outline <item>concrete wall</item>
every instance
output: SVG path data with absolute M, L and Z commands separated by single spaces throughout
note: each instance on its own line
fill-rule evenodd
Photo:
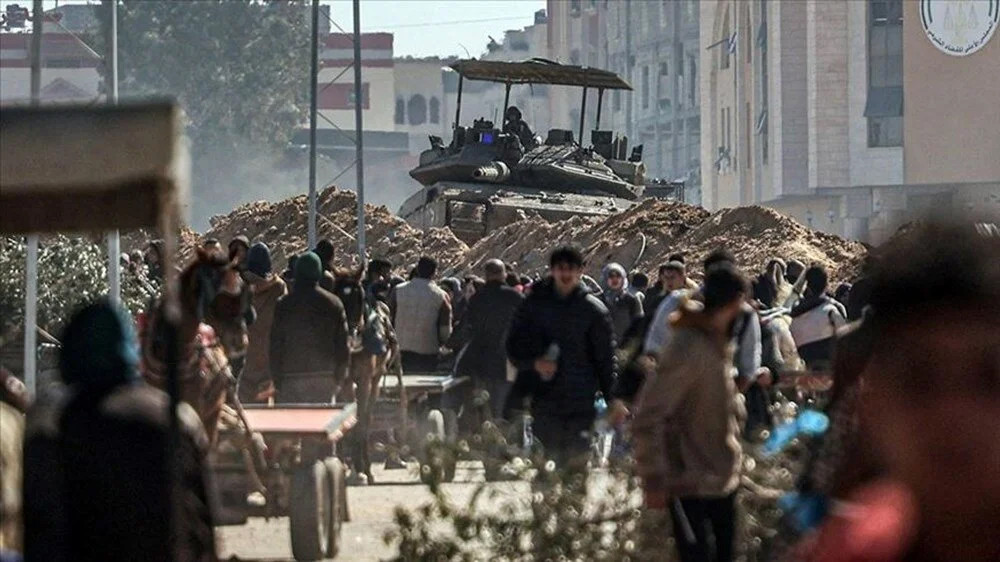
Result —
M 393 67 L 370 67 L 362 65 L 362 84 L 368 84 L 369 92 L 369 105 L 363 112 L 364 130 L 381 131 L 393 131 L 395 126 L 394 121 L 395 94 L 394 81 L 394 71 Z M 343 71 L 342 67 L 322 67 L 318 74 L 318 87 L 321 91 L 325 85 L 331 81 L 337 84 L 354 84 L 353 69 L 336 78 Z M 354 109 L 323 109 L 318 112 L 342 129 L 353 130 L 355 126 Z M 326 119 L 318 118 L 317 128 L 334 128 Z
M 454 107 L 450 106 L 444 94 L 444 86 L 442 78 L 442 67 L 446 64 L 439 59 L 395 59 L 394 64 L 394 85 L 396 98 L 393 107 L 394 130 L 411 134 L 411 154 L 416 148 L 416 153 L 429 147 L 427 135 L 441 136 L 447 143 L 450 138 L 451 123 L 454 119 Z M 408 102 L 416 95 L 423 96 L 427 104 L 426 120 L 421 124 L 410 124 L 410 115 L 407 114 Z M 395 105 L 401 100 L 404 107 L 402 123 L 395 122 Z M 438 102 L 437 122 L 432 121 L 430 107 L 432 98 Z
M 720 53 L 726 48 L 725 44 L 708 49 L 708 47 L 724 38 L 724 23 L 728 13 L 730 34 L 737 29 L 739 10 L 734 10 L 742 3 L 723 0 L 718 2 L 705 1 L 700 4 L 701 84 L 701 143 L 702 203 L 706 208 L 715 209 L 736 206 L 742 203 L 737 172 L 737 158 L 741 157 L 740 146 L 742 129 L 739 125 L 739 119 L 743 112 L 737 110 L 734 74 L 739 64 L 738 55 L 730 55 L 729 69 L 720 68 Z M 719 147 L 724 145 L 723 109 L 728 109 L 729 143 L 731 148 L 729 165 L 718 170 L 715 164 L 718 159 Z
M 848 124 L 849 116 L 847 99 L 848 71 L 847 59 L 848 47 L 847 0 L 809 0 L 806 6 L 807 16 L 807 63 L 808 67 L 807 88 L 808 117 L 809 127 L 808 170 L 810 187 L 841 186 L 848 184 L 850 162 L 848 148 Z
M 905 181 L 909 184 L 956 182 L 987 182 L 1000 180 L 1000 113 L 996 104 L 1000 98 L 1000 32 L 996 32 L 989 42 L 977 52 L 965 57 L 950 56 L 937 49 L 926 36 L 920 23 L 919 2 L 904 2 L 904 77 L 905 99 L 904 151 Z
M 57 79 L 63 79 L 89 95 L 85 98 L 81 98 L 81 101 L 88 101 L 97 96 L 100 77 L 96 68 L 53 68 L 41 70 L 41 85 L 43 89 Z M 19 102 L 27 102 L 30 98 L 30 68 L 3 68 L 0 72 L 0 102 L 6 103 Z
M 803 197 L 789 197 L 765 203 L 765 205 L 793 218 L 802 224 L 814 229 L 831 234 L 841 235 L 844 230 L 844 219 L 842 215 L 842 196 L 805 196 Z
M 778 58 L 772 66 L 773 83 L 772 110 L 769 116 L 775 141 L 774 157 L 779 160 L 774 164 L 776 181 L 775 188 L 776 196 L 806 193 L 808 186 L 808 151 L 809 147 L 808 120 L 807 10 L 804 2 L 771 2 L 776 15 L 771 21 L 779 23 L 768 33 L 773 42 L 777 42 L 779 48 L 772 48 Z

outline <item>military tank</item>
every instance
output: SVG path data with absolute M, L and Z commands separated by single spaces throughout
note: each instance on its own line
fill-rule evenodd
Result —
M 430 136 L 430 148 L 421 153 L 418 165 L 409 172 L 423 187 L 403 203 L 398 214 L 416 227 L 449 226 L 457 236 L 470 244 L 493 231 L 534 212 L 549 220 L 561 220 L 576 215 L 609 215 L 629 208 L 642 197 L 645 179 L 641 144 L 628 152 L 627 138 L 599 128 L 604 90 L 632 90 L 628 83 L 612 72 L 585 67 L 564 65 L 541 58 L 522 62 L 463 60 L 450 66 L 459 76 L 456 124 L 460 123 L 462 84 L 464 79 L 492 81 L 505 84 L 504 116 L 508 115 L 509 94 L 512 85 L 541 84 L 576 86 L 583 89 L 582 106 L 585 110 L 588 90 L 597 89 L 597 129 L 591 131 L 589 146 L 582 143 L 586 112 L 581 110 L 580 141 L 567 129 L 549 129 L 545 138 L 526 136 L 514 118 L 498 127 L 490 120 L 476 119 L 470 127 L 456 125 L 450 144 L 446 145 L 440 137 Z

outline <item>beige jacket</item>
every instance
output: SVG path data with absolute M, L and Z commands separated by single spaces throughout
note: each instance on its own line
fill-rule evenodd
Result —
M 427 355 L 438 355 L 441 346 L 445 344 L 451 335 L 452 327 L 452 310 L 448 296 L 442 289 L 428 279 L 414 278 L 413 280 L 400 284 L 390 293 L 389 302 L 393 321 L 401 351 L 412 352 Z
M 732 376 L 732 350 L 725 335 L 715 331 L 697 303 L 687 302 L 671 318 L 674 334 L 660 358 L 656 376 L 647 381 L 641 392 L 633 428 L 637 466 L 647 491 L 661 492 L 670 497 L 723 497 L 735 491 L 738 485 L 741 460 L 739 436 L 740 420 L 746 416 L 741 397 L 737 391 Z

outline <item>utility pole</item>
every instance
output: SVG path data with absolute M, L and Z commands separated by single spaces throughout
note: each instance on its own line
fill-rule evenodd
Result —
M 316 181 L 316 141 L 317 119 L 318 73 L 318 45 L 319 23 L 319 0 L 312 0 L 311 48 L 310 98 L 309 167 L 308 216 L 308 245 L 310 249 L 315 248 L 317 243 L 317 204 Z
M 357 237 L 358 253 L 362 264 L 367 263 L 366 254 L 366 243 L 364 182 L 363 143 L 363 94 L 361 70 L 360 0 L 353 0 L 354 66 L 355 115 L 356 133 L 356 158 L 357 230 Z
M 118 101 L 118 42 L 117 31 L 118 19 L 117 14 L 118 0 L 110 0 L 110 34 L 108 52 L 106 56 L 107 68 L 109 72 L 109 80 L 107 96 L 108 105 L 116 105 Z M 120 236 L 118 229 L 107 233 L 109 296 L 113 302 L 121 302 Z
M 739 3 L 732 3 L 730 12 L 733 16 L 734 28 L 733 34 L 729 38 L 732 42 L 732 48 L 730 54 L 734 80 L 734 99 L 733 110 L 735 130 L 732 146 L 737 149 L 730 152 L 730 157 L 734 172 L 737 197 L 741 205 L 749 205 L 751 202 L 744 199 L 744 171 L 741 161 L 743 150 L 750 148 L 740 146 L 744 137 L 743 128 L 743 121 L 741 109 L 743 105 L 741 72 L 742 64 L 740 57 L 739 43 L 741 39 L 740 30 Z
M 29 234 L 27 238 L 26 259 L 26 282 L 24 328 L 24 382 L 29 393 L 34 396 L 36 392 L 37 348 L 37 299 L 39 238 L 37 234 Z M 41 46 L 44 12 L 41 0 L 34 0 L 33 5 L 30 74 L 30 92 L 32 106 L 40 105 L 41 63 Z

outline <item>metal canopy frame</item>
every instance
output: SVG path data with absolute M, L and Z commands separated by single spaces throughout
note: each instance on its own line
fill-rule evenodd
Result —
M 567 65 L 541 58 L 533 58 L 523 62 L 489 61 L 471 59 L 459 61 L 449 66 L 459 75 L 455 122 L 456 129 L 460 123 L 463 79 L 487 81 L 505 84 L 504 108 L 503 112 L 504 118 L 509 106 L 510 91 L 513 84 L 539 84 L 583 87 L 579 129 L 579 141 L 583 143 L 586 114 L 587 93 L 589 88 L 598 88 L 598 98 L 596 124 L 600 127 L 604 90 L 632 90 L 631 84 L 613 72 L 584 66 Z
M 488 61 L 471 59 L 459 61 L 449 66 L 461 76 L 469 79 L 514 84 L 542 84 L 600 88 L 608 90 L 632 90 L 631 85 L 613 72 L 595 68 L 562 64 L 537 58 L 522 62 Z

